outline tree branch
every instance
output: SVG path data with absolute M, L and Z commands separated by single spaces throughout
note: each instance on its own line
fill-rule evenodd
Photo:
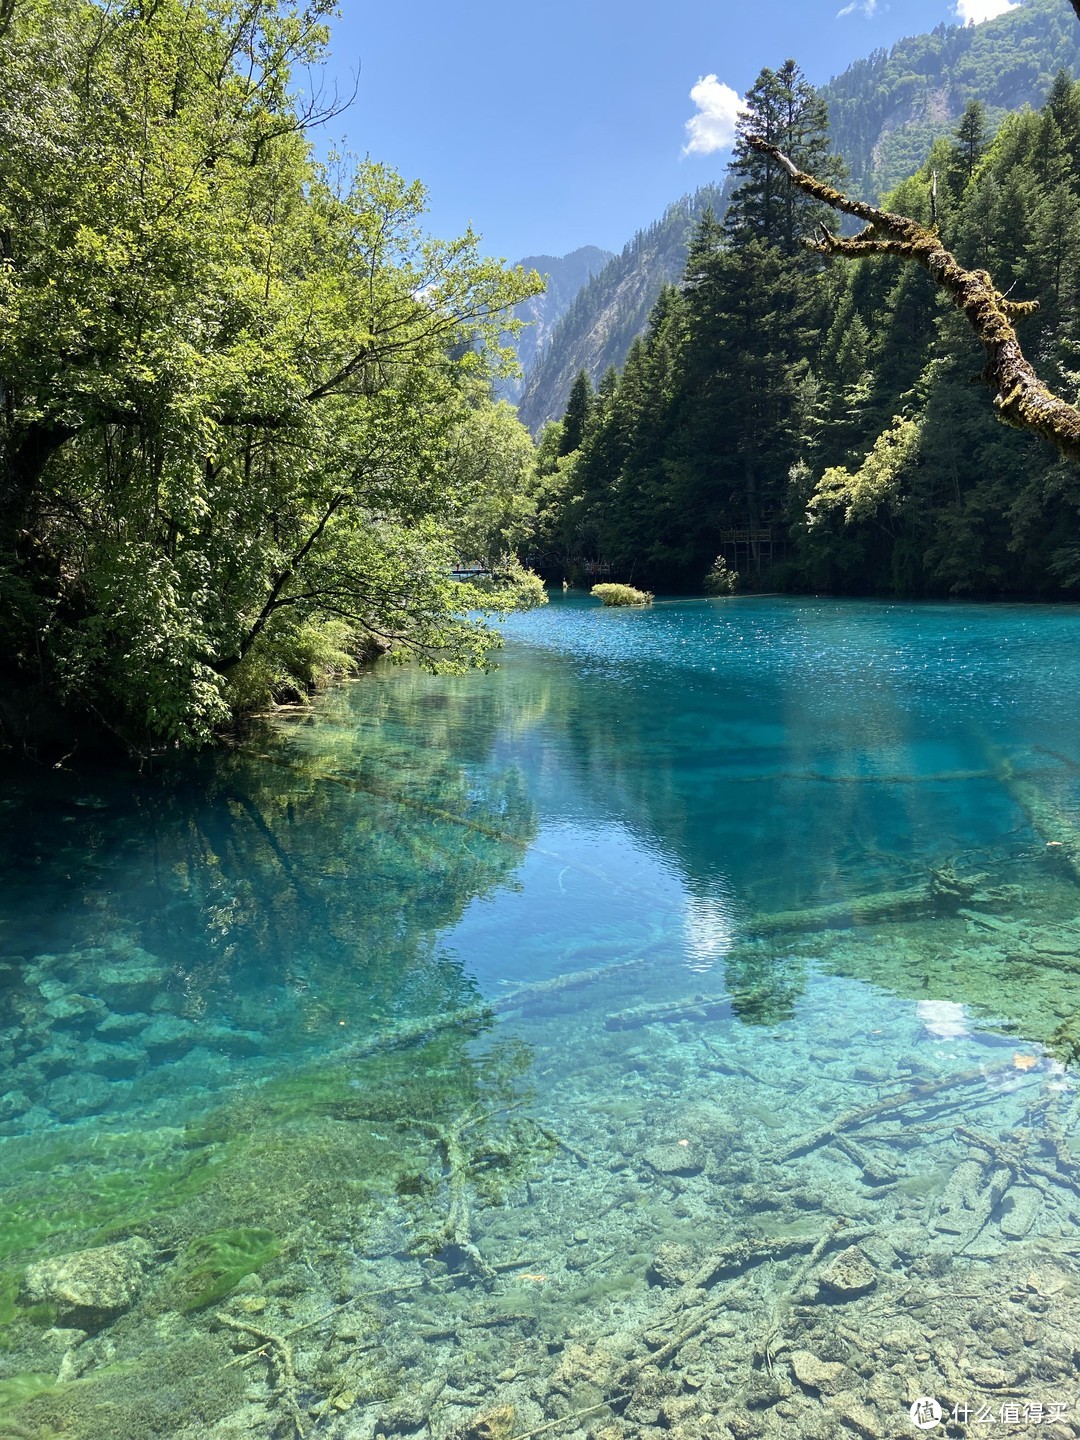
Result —
M 1023 353 L 1011 320 L 1033 313 L 1038 302 L 1010 302 L 996 287 L 986 270 L 968 270 L 944 247 L 937 232 L 907 217 L 853 199 L 801 170 L 780 149 L 758 136 L 747 135 L 747 142 L 755 151 L 772 157 L 799 190 L 835 210 L 863 220 L 867 227 L 854 238 L 839 237 L 823 229 L 821 240 L 805 243 L 822 254 L 856 257 L 872 254 L 890 254 L 919 264 L 964 313 L 987 355 L 982 377 L 996 392 L 994 403 L 1002 419 L 1012 426 L 1033 431 L 1055 446 L 1067 458 L 1080 463 L 1080 411 L 1053 393 L 1045 386 Z M 1080 0 L 1071 1 L 1080 16 Z
M 333 516 L 350 497 L 342 491 L 333 497 L 314 529 L 300 548 L 274 578 L 267 598 L 258 615 L 243 637 L 235 654 L 213 662 L 212 668 L 222 674 L 226 674 L 244 659 L 274 613 L 284 605 L 291 603 L 287 597 L 282 598 L 282 591 L 320 538 Z

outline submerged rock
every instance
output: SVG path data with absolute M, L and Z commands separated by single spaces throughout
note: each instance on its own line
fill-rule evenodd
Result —
M 795 1377 L 804 1388 L 825 1395 L 835 1394 L 844 1390 L 850 1383 L 851 1375 L 842 1363 L 826 1361 L 807 1350 L 797 1350 L 791 1353 L 790 1360 Z
M 648 1282 L 653 1285 L 669 1288 L 678 1287 L 690 1279 L 694 1271 L 694 1255 L 688 1246 L 667 1242 L 660 1245 L 646 1272 Z
M 821 1287 L 836 1296 L 846 1298 L 862 1295 L 873 1289 L 877 1282 L 876 1272 L 858 1245 L 852 1245 L 837 1255 L 819 1274 Z
M 846 1427 L 867 1440 L 879 1440 L 883 1433 L 880 1417 L 852 1392 L 846 1392 L 834 1398 L 830 1407 Z
M 44 1013 L 54 1024 L 76 1028 L 80 1026 L 90 1027 L 96 1025 L 109 1013 L 104 1003 L 95 997 L 88 996 L 78 993 L 68 993 L 51 1000 L 44 1008 Z
M 457 1433 L 455 1440 L 496 1440 L 511 1440 L 514 1431 L 515 1411 L 513 1405 L 503 1405 L 488 1411 L 468 1421 Z
M 23 1091 L 13 1090 L 0 1095 L 0 1121 L 8 1120 L 20 1115 L 31 1108 L 32 1100 Z
M 704 1167 L 704 1161 L 696 1146 L 676 1141 L 657 1144 L 645 1150 L 642 1157 L 647 1165 L 660 1175 L 689 1176 L 699 1174 Z
M 157 1061 L 178 1056 L 191 1050 L 201 1039 L 198 1027 L 184 1018 L 169 1014 L 159 1014 L 140 1033 L 138 1043 Z
M 43 1098 L 45 1105 L 62 1121 L 99 1113 L 109 1107 L 114 1097 L 112 1085 L 96 1074 L 71 1074 L 49 1083 Z
M 134 951 L 126 955 L 115 956 L 110 960 L 94 966 L 92 973 L 93 991 L 106 1001 L 114 1011 L 128 1011 L 141 1010 L 166 987 L 170 978 L 170 970 L 146 952 Z
M 142 1284 L 152 1248 L 145 1240 L 135 1238 L 123 1243 L 86 1250 L 40 1262 L 27 1268 L 23 1283 L 23 1294 L 29 1304 L 51 1303 L 56 1305 L 61 1319 L 82 1321 L 85 1328 L 95 1328 L 125 1311 L 134 1301 Z
M 1042 1201 L 1038 1191 L 1029 1186 L 1013 1185 L 1003 1199 L 999 1227 L 1003 1235 L 1011 1239 L 1022 1239 L 1030 1230 L 1040 1210 Z
M 107 1040 L 122 1039 L 134 1035 L 150 1023 L 152 1018 L 148 1013 L 140 1011 L 118 1013 L 110 1012 L 96 1027 L 96 1033 Z

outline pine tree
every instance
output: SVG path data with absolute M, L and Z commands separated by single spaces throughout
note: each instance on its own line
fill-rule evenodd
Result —
M 988 134 L 984 104 L 976 99 L 967 105 L 956 132 L 956 143 L 952 151 L 950 168 L 956 189 L 960 193 L 971 180 L 987 146 Z
M 798 252 L 800 239 L 809 235 L 831 213 L 796 190 L 772 157 L 764 156 L 747 145 L 746 135 L 758 135 L 776 145 L 802 169 L 825 178 L 840 176 L 841 163 L 829 154 L 827 108 L 795 62 L 789 59 L 777 70 L 763 69 L 746 96 L 745 108 L 738 122 L 738 134 L 731 169 L 736 182 L 725 222 L 725 230 L 737 244 L 757 239 L 779 248 L 787 256 Z
M 1045 108 L 1053 117 L 1061 134 L 1066 151 L 1074 168 L 1080 163 L 1080 86 L 1074 82 L 1067 71 L 1059 70 L 1052 85 Z
M 593 388 L 588 375 L 584 369 L 578 372 L 573 383 L 568 400 L 567 408 L 562 423 L 562 433 L 559 455 L 568 455 L 579 449 L 585 436 L 593 403 Z

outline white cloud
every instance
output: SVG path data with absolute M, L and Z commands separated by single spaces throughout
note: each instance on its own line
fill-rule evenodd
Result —
M 965 25 L 976 25 L 995 18 L 1017 7 L 1018 0 L 957 0 L 956 14 L 958 19 Z
M 837 13 L 837 18 L 843 18 L 853 13 L 860 12 L 867 18 L 874 16 L 878 8 L 878 0 L 852 0 Z
M 730 148 L 735 138 L 737 119 L 743 108 L 742 100 L 735 90 L 720 81 L 714 73 L 698 80 L 690 92 L 690 97 L 698 108 L 698 112 L 685 123 L 688 138 L 682 153 L 704 155 Z

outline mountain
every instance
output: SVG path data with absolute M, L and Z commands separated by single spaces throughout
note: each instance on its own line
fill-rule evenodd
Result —
M 620 366 L 634 337 L 642 330 L 663 284 L 676 280 L 683 272 L 688 238 L 706 208 L 723 209 L 722 188 L 712 184 L 670 205 L 661 219 L 640 232 L 581 289 L 560 318 L 546 342 L 538 345 L 532 364 L 526 367 L 524 390 L 519 405 L 520 418 L 536 433 L 547 421 L 561 417 L 575 374 L 584 368 L 596 382 L 610 364 Z
M 583 286 L 613 258 L 612 252 L 593 246 L 583 246 L 565 256 L 537 255 L 525 257 L 517 263 L 527 271 L 534 269 L 546 278 L 547 287 L 544 293 L 515 308 L 514 315 L 527 323 L 515 341 L 519 360 L 525 372 L 530 368 L 537 352 L 551 334 L 559 320 Z M 505 382 L 500 386 L 500 396 L 514 402 L 518 402 L 524 383 L 519 379 Z
M 981 100 L 986 107 L 988 124 L 993 131 L 1008 111 L 1043 104 L 1055 74 L 1063 68 L 1074 76 L 1080 71 L 1080 31 L 1070 7 L 1057 0 L 1025 0 L 1016 8 L 980 26 L 938 26 L 932 32 L 901 40 L 889 50 L 882 49 L 852 65 L 820 91 L 829 108 L 833 146 L 845 158 L 851 173 L 849 188 L 872 199 L 893 187 L 925 162 L 935 139 L 952 131 L 970 100 Z
M 1059 0 L 1027 0 L 995 20 L 975 26 L 940 25 L 930 33 L 906 39 L 855 63 L 821 89 L 829 108 L 833 145 L 851 169 L 848 189 L 872 199 L 915 171 L 925 161 L 936 138 L 952 132 L 968 101 L 980 98 L 987 107 L 987 122 L 993 130 L 1008 111 L 1042 104 L 1058 69 L 1080 74 L 1080 31 L 1070 7 Z M 725 204 L 721 185 L 710 185 L 670 206 L 662 219 L 638 235 L 587 283 L 546 336 L 538 336 L 519 401 L 521 418 L 534 432 L 563 413 L 573 378 L 583 367 L 596 382 L 609 364 L 621 365 L 634 337 L 642 332 L 661 285 L 680 277 L 688 232 L 708 204 L 721 214 Z

